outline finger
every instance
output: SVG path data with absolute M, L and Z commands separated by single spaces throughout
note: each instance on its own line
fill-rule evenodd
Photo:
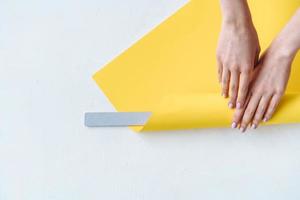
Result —
M 250 100 L 248 104 L 244 114 L 243 113 L 243 118 L 241 123 L 240 130 L 243 132 L 245 132 L 249 124 L 252 120 L 258 106 L 259 102 L 261 98 L 261 96 L 257 95 L 253 95 Z
M 246 73 L 242 73 L 241 72 L 239 81 L 238 98 L 236 107 L 239 108 L 244 107 L 242 106 L 246 103 L 245 102 L 247 96 L 249 85 L 250 79 L 250 75 Z
M 218 72 L 218 80 L 220 84 L 222 80 L 222 73 L 223 69 L 222 64 L 219 60 L 217 60 Z
M 264 116 L 263 121 L 266 122 L 271 119 L 281 99 L 281 96 L 277 95 L 274 95 L 271 100 L 266 112 Z
M 272 96 L 271 95 L 267 95 L 262 97 L 257 108 L 253 119 L 251 128 L 256 129 L 259 124 L 262 120 L 270 102 Z
M 229 105 L 228 103 L 229 108 L 234 108 L 236 105 L 236 101 L 238 93 L 238 84 L 239 80 L 238 73 L 236 72 L 232 72 L 230 78 L 230 98 Z
M 242 117 L 249 102 L 251 98 L 251 94 L 249 93 L 247 97 L 246 101 L 243 107 L 235 110 L 232 123 L 231 127 L 233 128 L 237 128 L 240 123 L 241 123 Z
M 230 77 L 230 73 L 227 69 L 223 69 L 222 76 L 222 96 L 226 98 L 228 97 L 229 85 Z

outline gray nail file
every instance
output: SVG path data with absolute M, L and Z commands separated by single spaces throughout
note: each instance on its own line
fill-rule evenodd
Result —
M 151 114 L 151 112 L 100 112 L 96 113 L 85 113 L 85 126 L 90 127 L 102 127 L 131 126 L 140 126 L 145 125 Z

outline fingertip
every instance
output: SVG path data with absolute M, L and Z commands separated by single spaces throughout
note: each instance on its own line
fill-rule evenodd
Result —
M 233 122 L 231 126 L 233 129 L 237 128 L 237 123 L 235 122 Z
M 236 127 L 241 126 L 241 122 L 243 114 L 243 110 L 241 109 L 239 110 L 235 110 L 233 117 L 233 120 L 232 121 L 236 123 Z
M 245 133 L 246 129 L 246 127 L 245 126 L 241 126 L 239 130 L 243 133 Z
M 232 109 L 234 108 L 234 104 L 231 102 L 229 102 L 228 105 L 229 108 Z
M 268 122 L 273 116 L 276 110 L 277 106 L 278 106 L 282 96 L 280 95 L 276 95 L 274 96 L 273 96 L 271 100 L 268 108 L 267 111 L 264 116 L 263 120 L 264 122 Z
M 257 124 L 255 123 L 251 125 L 252 130 L 253 129 L 257 129 Z
M 264 117 L 263 120 L 265 122 L 269 121 L 268 120 L 268 117 Z
M 242 92 L 244 93 L 240 93 L 237 100 L 237 106 L 235 106 L 239 109 L 242 109 L 245 105 L 247 101 L 248 103 L 247 98 L 247 96 L 249 101 L 250 99 L 250 95 L 247 95 L 247 93 Z
M 228 94 L 225 92 L 223 92 L 222 95 L 222 97 L 226 98 L 224 99 L 228 98 Z

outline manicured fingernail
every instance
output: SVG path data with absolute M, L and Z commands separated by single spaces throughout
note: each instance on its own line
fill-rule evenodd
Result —
M 235 122 L 233 122 L 231 126 L 234 130 L 237 126 L 237 123 Z
M 236 107 L 239 109 L 241 108 L 241 103 L 238 102 Z
M 232 105 L 234 104 L 230 102 L 228 105 L 231 110 L 234 106 Z
M 243 134 L 246 130 L 246 128 L 244 127 L 240 127 L 240 130 Z
M 251 128 L 254 129 L 258 128 L 257 127 L 257 125 L 256 124 L 252 124 Z
M 265 117 L 263 120 L 265 122 L 269 121 L 267 120 L 269 119 Z

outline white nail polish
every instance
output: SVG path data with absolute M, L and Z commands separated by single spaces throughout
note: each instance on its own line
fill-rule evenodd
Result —
M 243 134 L 246 130 L 246 128 L 244 127 L 240 127 L 240 130 Z
M 234 130 L 237 126 L 236 122 L 233 122 L 231 126 Z

